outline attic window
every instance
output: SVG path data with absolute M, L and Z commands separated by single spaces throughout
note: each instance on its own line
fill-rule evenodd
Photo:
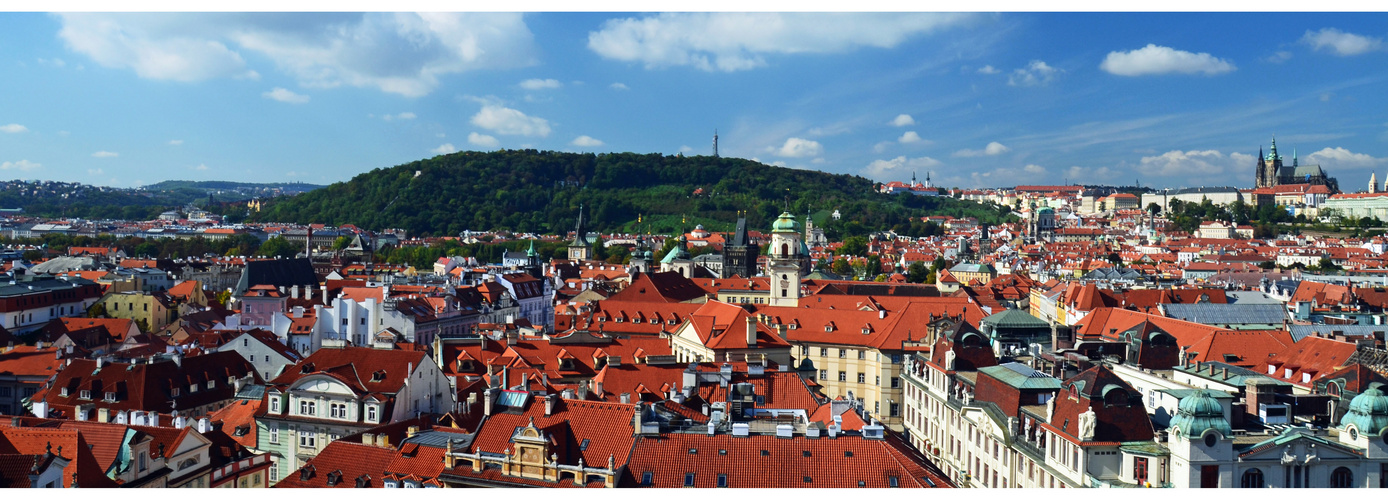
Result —
M 717 478 L 717 488 L 724 488 L 728 487 L 728 479 L 726 474 L 719 474 Z
M 650 471 L 644 471 L 642 474 L 641 484 L 644 486 L 648 486 L 652 485 L 653 479 L 653 473 Z
M 858 480 L 858 487 L 866 487 L 866 485 L 865 481 L 860 480 L 859 482 Z
M 91 399 L 91 394 L 89 390 L 82 390 L 79 394 L 79 398 L 84 400 L 88 400 Z
M 853 453 L 851 450 L 847 450 L 845 451 L 844 452 L 844 456 L 849 458 L 853 457 Z
M 588 447 L 590 443 L 590 439 L 583 439 L 579 447 L 580 451 L 584 451 Z
M 649 321 L 650 324 L 658 324 L 659 321 L 658 318 L 651 318 Z
M 805 483 L 812 483 L 812 477 L 808 476 L 803 476 L 801 480 Z
M 810 451 L 806 450 L 801 452 L 803 457 L 808 458 L 812 457 L 812 453 Z
M 794 330 L 797 328 L 797 324 L 793 323 L 791 323 L 788 325 L 788 329 L 793 330 Z
M 623 318 L 619 316 L 620 317 L 615 318 L 615 322 L 617 323 L 621 323 L 623 322 Z
M 686 487 L 693 487 L 694 485 L 695 473 L 691 472 L 687 472 L 685 476 L 684 485 Z
M 113 402 L 116 401 L 116 397 L 117 397 L 115 392 L 106 392 L 105 395 L 105 401 L 109 402 Z
M 889 476 L 889 487 L 894 488 L 900 487 L 899 486 L 899 478 L 896 476 Z
M 689 454 L 694 455 L 692 454 L 697 454 L 697 449 L 695 448 L 690 448 L 688 451 Z
M 377 370 L 379 371 L 373 372 L 371 380 L 372 382 L 376 382 L 383 381 L 386 376 L 386 372 L 383 370 Z
M 760 450 L 760 455 L 763 456 L 769 456 L 770 454 L 768 450 L 763 450 Z
M 719 455 L 727 455 L 727 450 L 725 449 L 720 449 L 719 451 Z

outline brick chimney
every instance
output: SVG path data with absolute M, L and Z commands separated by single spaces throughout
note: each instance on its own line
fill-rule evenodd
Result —
M 750 348 L 755 348 L 757 344 L 757 325 L 756 321 L 753 317 L 749 316 L 746 319 L 746 327 L 747 343 Z

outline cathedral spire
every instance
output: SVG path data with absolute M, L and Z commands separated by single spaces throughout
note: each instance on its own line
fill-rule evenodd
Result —
M 1298 157 L 1296 148 L 1294 148 L 1293 161 L 1293 167 L 1295 167 L 1299 166 L 1298 163 Z
M 1275 140 L 1275 136 L 1272 136 L 1271 143 L 1269 155 L 1269 160 L 1274 161 L 1278 160 L 1279 158 L 1277 154 L 1277 148 Z

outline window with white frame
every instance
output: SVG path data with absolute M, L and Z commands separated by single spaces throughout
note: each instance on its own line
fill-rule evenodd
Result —
M 280 428 L 281 424 L 273 423 L 268 425 L 269 439 L 270 443 L 274 444 L 278 444 L 280 440 L 279 441 Z
M 306 416 L 316 416 L 316 402 L 307 400 L 300 400 L 300 405 L 299 414 Z
M 369 422 L 376 422 L 378 418 L 378 407 L 375 405 L 368 405 L 366 408 L 366 420 Z
M 329 404 L 330 410 L 330 418 L 346 419 L 348 415 L 346 403 L 340 403 L 334 402 Z
M 280 407 L 280 398 L 277 396 L 270 398 L 271 412 L 277 414 L 281 412 Z
M 310 430 L 300 430 L 299 431 L 299 447 L 312 448 L 316 447 L 316 434 Z

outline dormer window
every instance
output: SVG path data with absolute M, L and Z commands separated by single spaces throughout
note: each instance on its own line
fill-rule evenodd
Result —
M 793 330 L 797 329 L 797 324 L 793 323 L 791 323 L 788 325 L 788 329 Z
M 79 394 L 79 398 L 85 400 L 90 400 L 91 398 L 91 394 L 89 390 L 82 390 Z
M 386 372 L 383 370 L 378 370 L 372 374 L 371 382 L 379 382 L 384 380 L 386 376 Z
M 174 397 L 179 397 L 181 393 L 181 392 L 180 388 L 174 387 L 175 388 L 171 388 L 171 396 Z
M 210 390 L 214 388 L 216 384 L 214 380 L 211 379 L 207 380 L 205 385 L 206 389 Z
M 105 395 L 105 401 L 109 402 L 113 402 L 116 401 L 116 393 L 114 392 L 106 392 Z
M 378 407 L 375 405 L 368 405 L 366 408 L 366 422 L 377 422 L 378 418 Z
M 277 395 L 270 398 L 270 409 L 271 413 L 277 414 L 281 412 L 280 405 L 280 399 Z

